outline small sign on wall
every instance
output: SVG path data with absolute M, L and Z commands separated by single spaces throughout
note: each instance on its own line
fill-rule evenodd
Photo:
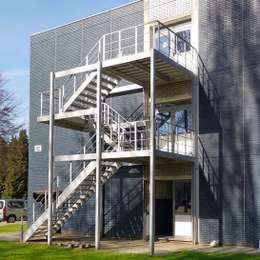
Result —
M 37 153 L 42 152 L 42 145 L 35 145 L 34 148 L 34 152 L 39 152 Z

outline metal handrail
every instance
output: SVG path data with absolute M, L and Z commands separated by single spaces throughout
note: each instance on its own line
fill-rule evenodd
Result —
M 141 104 L 127 117 L 127 121 L 136 121 L 136 119 L 138 119 L 139 114 L 143 113 L 143 109 L 144 105 L 143 103 Z M 133 116 L 137 113 L 138 112 L 137 116 Z M 141 112 L 139 111 L 140 109 L 141 111 Z M 133 120 L 130 120 L 131 119 Z

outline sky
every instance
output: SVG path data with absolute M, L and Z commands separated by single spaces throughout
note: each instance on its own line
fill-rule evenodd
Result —
M 120 5 L 130 2 L 130 0 L 79 0 L 2 0 L 0 8 L 0 72 L 7 81 L 6 86 L 9 91 L 13 93 L 19 105 L 19 117 L 16 122 L 24 124 L 24 127 L 28 128 L 29 118 L 29 85 L 30 79 L 29 75 L 30 71 L 30 35 L 34 33 L 67 23 Z

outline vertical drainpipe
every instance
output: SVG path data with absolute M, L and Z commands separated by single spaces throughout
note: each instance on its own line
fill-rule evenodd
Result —
M 53 196 L 52 198 L 53 192 L 53 187 L 54 157 L 54 84 L 55 76 L 54 72 L 50 72 L 50 94 L 49 115 L 49 148 L 48 155 L 49 159 L 48 164 L 48 168 L 49 172 L 48 173 L 48 233 L 47 235 L 48 245 L 52 245 L 52 229 L 53 209 L 52 207 L 53 203 Z
M 195 159 L 193 164 L 192 177 L 192 192 L 193 196 L 192 200 L 193 218 L 193 244 L 199 243 L 200 236 L 199 231 L 200 224 L 199 223 L 199 168 L 198 147 L 199 125 L 199 90 L 198 67 L 198 58 L 195 54 L 193 58 L 194 60 L 194 72 L 195 76 L 193 80 L 192 87 L 192 108 L 193 128 L 195 131 L 194 147 Z M 197 50 L 199 54 L 199 0 L 192 0 L 192 20 L 191 43 Z
M 101 41 L 100 39 L 99 46 L 99 56 L 97 66 L 97 100 L 96 107 L 97 111 L 96 116 L 97 116 L 96 123 L 96 200 L 95 221 L 95 246 L 96 250 L 100 249 L 101 227 L 100 229 L 101 223 L 101 187 L 100 183 L 101 165 L 101 155 L 102 151 L 100 150 L 102 149 L 101 142 L 101 109 L 101 79 L 102 71 L 101 50 Z
M 155 52 L 154 47 L 155 49 L 154 43 L 151 49 L 150 66 L 150 177 L 150 183 L 149 181 L 150 187 L 150 198 L 149 202 L 150 206 L 149 215 L 149 246 L 150 256 L 154 255 L 154 250 L 155 230 L 155 160 L 155 133 L 156 129 L 155 118 L 155 100 L 156 96 L 155 91 L 156 84 L 155 69 Z M 152 33 L 154 40 L 155 38 L 155 25 L 153 28 L 153 33 Z

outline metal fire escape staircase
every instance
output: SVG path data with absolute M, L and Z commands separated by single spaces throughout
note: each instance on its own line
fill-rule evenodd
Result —
M 70 218 L 92 197 L 95 192 L 95 179 L 96 161 L 84 162 L 82 166 L 73 171 L 72 175 L 76 175 L 75 179 L 71 178 L 66 188 L 59 194 L 59 191 L 56 192 L 56 200 L 54 204 L 55 217 L 53 219 L 53 233 L 59 231 Z M 96 82 L 97 72 L 92 72 L 86 75 L 84 79 L 80 81 L 79 87 L 74 83 L 72 95 L 66 97 L 64 94 L 65 85 L 60 89 L 58 89 L 59 97 L 59 112 L 72 111 L 76 110 L 96 108 Z M 118 140 L 121 140 L 123 135 L 125 138 L 134 126 L 123 117 L 115 110 L 107 104 L 102 103 L 103 132 L 104 146 L 104 152 L 108 151 L 119 150 L 122 148 L 122 143 Z M 47 232 L 48 208 L 45 206 L 43 211 L 30 227 L 24 235 L 24 241 L 34 238 L 42 238 L 46 236 Z M 104 184 L 121 167 L 122 163 L 112 162 L 103 162 L 102 163 L 101 183 Z M 109 93 L 118 83 L 118 79 L 102 74 L 102 96 L 103 102 Z M 95 133 L 84 147 L 83 153 L 95 153 Z M 96 118 L 95 113 L 85 117 L 86 122 L 95 130 L 96 122 Z M 125 142 L 124 149 L 133 149 L 133 144 Z M 46 200 L 39 203 L 46 203 Z
M 117 86 L 121 78 L 123 72 L 118 69 L 116 74 L 111 73 L 111 69 L 107 67 L 107 70 L 102 71 L 101 89 L 102 107 L 103 152 L 112 152 L 149 150 L 150 133 L 149 130 L 150 121 L 141 119 L 140 113 L 137 110 L 138 119 L 131 118 L 130 122 L 126 119 L 110 106 L 104 102 L 109 93 Z M 96 107 L 97 79 L 97 72 L 95 68 L 94 70 L 75 74 L 71 73 L 66 79 L 64 84 L 55 91 L 55 98 L 58 104 L 54 116 L 72 112 L 77 112 L 81 110 L 90 110 L 89 115 L 79 116 L 87 125 L 86 130 L 93 133 L 90 144 L 85 145 L 83 153 L 95 153 Z M 67 186 L 61 190 L 57 189 L 55 201 L 53 205 L 54 212 L 53 223 L 53 233 L 59 231 L 64 225 L 86 202 L 95 192 L 95 179 L 96 161 L 84 161 L 80 166 L 73 170 L 70 167 L 70 177 Z M 116 32 L 102 36 L 102 38 L 90 51 L 86 58 L 79 64 L 78 68 L 82 68 L 83 65 L 92 65 L 97 63 L 100 44 L 102 41 L 102 57 L 103 61 L 113 60 L 118 55 L 122 58 L 141 54 L 146 51 L 146 44 L 150 49 L 150 40 L 143 42 L 151 34 L 145 30 L 146 26 L 142 25 Z M 194 54 L 190 51 L 189 52 L 177 51 L 176 43 L 178 38 L 187 47 L 187 43 L 181 39 L 173 32 L 163 26 L 163 29 L 157 31 L 158 44 L 157 49 L 158 54 L 163 55 L 163 61 L 167 56 L 167 62 L 170 61 L 177 66 L 177 70 L 172 70 L 172 65 L 158 60 L 160 69 L 165 73 L 171 73 L 176 78 L 181 77 L 189 70 L 194 68 L 188 59 L 189 57 L 191 61 Z M 167 122 L 170 117 L 169 114 L 159 114 L 157 115 L 156 130 L 157 150 L 163 150 L 169 153 L 177 153 L 192 157 L 193 153 L 193 131 L 187 132 L 179 131 L 179 128 Z M 29 228 L 24 235 L 24 241 L 34 238 L 46 236 L 47 231 L 48 209 L 44 200 L 45 208 L 34 214 L 33 224 Z M 103 185 L 121 167 L 121 163 L 109 162 L 102 161 L 101 181 Z M 140 61 L 144 64 L 135 64 L 134 70 L 132 74 L 141 69 L 140 79 L 145 78 L 142 76 L 147 74 L 145 62 L 149 58 L 145 58 Z M 48 116 L 48 110 L 44 112 L 44 99 L 50 100 L 48 92 L 41 92 L 41 117 Z M 108 46 L 114 46 L 108 40 L 113 40 L 116 35 L 118 47 L 115 49 L 107 51 Z M 169 78 L 167 75 L 163 76 L 162 72 L 157 72 L 160 77 L 159 82 L 166 82 Z M 129 37 L 129 33 L 133 33 L 134 37 Z M 165 42 L 165 38 L 168 42 L 165 48 Z M 190 78 L 190 72 L 187 77 Z M 146 31 L 147 35 L 143 35 Z M 56 182 L 58 182 L 57 175 Z

